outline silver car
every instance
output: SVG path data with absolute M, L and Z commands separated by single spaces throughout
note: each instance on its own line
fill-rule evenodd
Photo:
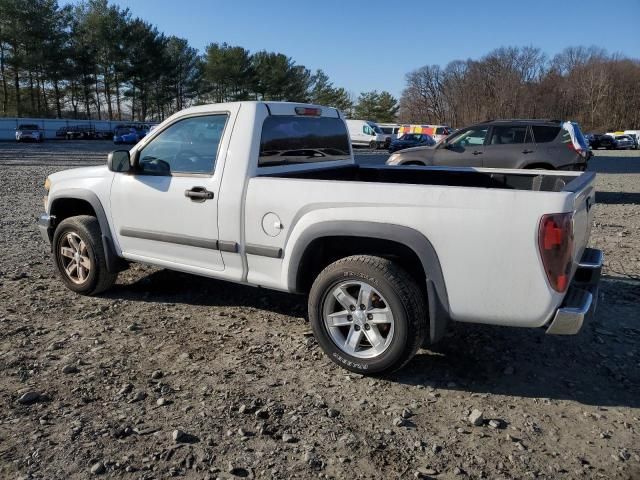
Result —
M 42 142 L 44 138 L 43 132 L 40 129 L 38 125 L 34 124 L 20 124 L 16 130 L 15 137 L 17 142 L 29 141 Z
M 617 149 L 634 149 L 635 147 L 635 143 L 633 139 L 628 135 L 619 135 L 615 137 L 615 138 L 617 142 Z

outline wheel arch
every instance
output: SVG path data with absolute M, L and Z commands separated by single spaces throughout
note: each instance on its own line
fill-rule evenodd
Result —
M 99 198 L 94 192 L 83 189 L 64 189 L 55 192 L 54 198 L 50 200 L 49 214 L 55 219 L 54 227 L 66 218 L 78 215 L 90 215 L 96 217 L 100 227 L 102 244 L 104 249 L 106 262 L 108 271 L 113 272 L 117 272 L 126 268 L 126 263 L 117 255 L 111 235 L 111 231 L 105 211 Z M 54 231 L 50 231 L 50 237 L 51 239 Z
M 432 343 L 440 339 L 443 335 L 450 316 L 448 296 L 440 261 L 433 245 L 423 234 L 414 229 L 399 225 L 383 223 L 354 221 L 336 221 L 317 222 L 306 229 L 297 239 L 291 252 L 287 275 L 289 289 L 299 293 L 305 293 L 319 271 L 334 260 L 322 250 L 330 241 L 346 239 L 351 242 L 349 254 L 375 254 L 377 249 L 382 248 L 384 253 L 401 256 L 408 255 L 404 262 L 409 264 L 404 266 L 412 273 L 419 272 L 423 275 L 421 287 L 425 288 L 429 308 L 430 338 Z M 412 265 L 407 262 L 417 260 L 419 265 Z

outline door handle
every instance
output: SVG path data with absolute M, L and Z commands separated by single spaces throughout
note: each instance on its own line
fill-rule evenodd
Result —
M 524 154 L 535 153 L 533 152 L 535 151 L 526 149 L 521 152 Z
M 185 190 L 185 197 L 189 197 L 193 201 L 200 202 L 204 202 L 205 200 L 209 200 L 214 198 L 214 192 L 208 190 L 204 187 L 193 187 L 189 190 Z
M 483 153 L 482 151 L 476 151 L 478 150 L 472 152 L 474 156 L 475 155 L 479 155 Z

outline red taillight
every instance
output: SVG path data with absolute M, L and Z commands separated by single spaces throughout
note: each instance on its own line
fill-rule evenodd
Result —
M 584 157 L 586 154 L 586 150 L 585 150 L 582 148 L 576 148 L 574 144 L 571 141 L 566 144 L 569 149 L 573 152 L 578 154 Z
M 296 106 L 295 111 L 297 115 L 310 116 L 321 116 L 322 112 L 322 108 L 301 107 L 297 107 Z
M 542 217 L 540 222 L 538 238 L 538 245 L 547 277 L 553 289 L 561 293 L 565 292 L 568 286 L 570 276 L 572 267 L 573 243 L 573 213 L 562 213 L 560 214 L 549 214 Z

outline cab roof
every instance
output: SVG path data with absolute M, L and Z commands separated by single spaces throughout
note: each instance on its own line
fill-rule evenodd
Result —
M 292 102 L 266 101 L 240 101 L 238 102 L 232 102 L 208 104 L 191 107 L 178 112 L 179 116 L 195 113 L 205 113 L 213 111 L 217 111 L 245 106 L 250 106 L 253 108 L 265 107 L 269 115 L 304 115 L 303 109 L 318 110 L 319 114 L 314 114 L 313 116 L 329 117 L 336 118 L 342 118 L 337 108 L 324 106 L 315 104 Z

